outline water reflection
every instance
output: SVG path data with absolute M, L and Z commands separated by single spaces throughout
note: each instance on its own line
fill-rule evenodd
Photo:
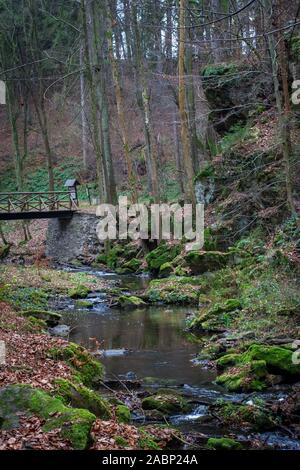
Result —
M 168 308 L 164 306 L 155 306 L 144 309 L 139 309 L 129 312 L 118 309 L 109 309 L 103 305 L 97 312 L 97 306 L 90 312 L 82 313 L 78 316 L 73 313 L 65 314 L 65 321 L 73 326 L 70 339 L 87 347 L 91 345 L 91 338 L 95 338 L 100 343 L 99 349 L 107 350 L 126 349 L 128 354 L 104 356 L 102 360 L 106 367 L 107 375 L 111 377 L 120 376 L 124 377 L 129 371 L 139 378 L 150 377 L 156 377 L 163 380 L 170 379 L 176 380 L 178 384 L 200 385 L 214 379 L 214 372 L 193 365 L 192 361 L 200 347 L 191 343 L 185 338 L 183 331 L 187 309 L 182 307 L 176 307 Z

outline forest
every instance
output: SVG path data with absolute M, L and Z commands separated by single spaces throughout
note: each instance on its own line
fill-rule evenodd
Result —
M 299 451 L 300 447 L 300 1 L 277 0 L 0 0 L 0 451 L 59 450 L 133 451 Z M 114 214 L 113 236 L 101 233 L 104 215 Z M 201 214 L 202 220 L 186 222 L 189 214 Z M 125 201 L 126 222 L 122 218 L 120 201 Z M 141 230 L 141 217 L 147 213 L 145 225 Z M 199 244 L 189 243 L 194 235 Z

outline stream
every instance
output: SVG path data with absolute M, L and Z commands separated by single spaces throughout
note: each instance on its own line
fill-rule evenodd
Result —
M 124 392 L 129 392 L 130 384 L 138 384 L 137 393 L 141 395 L 146 392 L 154 393 L 158 388 L 167 388 L 180 392 L 194 405 L 188 414 L 170 416 L 168 422 L 186 433 L 204 434 L 209 437 L 221 436 L 229 433 L 209 417 L 208 405 L 219 399 L 235 402 L 246 402 L 252 398 L 253 394 L 229 393 L 214 383 L 216 372 L 202 364 L 197 363 L 196 356 L 199 350 L 199 345 L 190 341 L 184 332 L 186 317 L 193 309 L 186 307 L 159 305 L 127 310 L 110 307 L 105 293 L 90 293 L 87 299 L 94 305 L 88 309 L 79 309 L 70 298 L 59 305 L 62 315 L 62 323 L 71 327 L 69 339 L 88 348 L 93 347 L 96 343 L 100 358 L 106 369 L 106 383 L 115 384 Z M 119 275 L 88 269 L 74 269 L 73 271 L 85 271 L 104 279 L 114 286 L 122 287 L 130 292 L 144 289 L 149 282 L 148 276 L 126 275 Z M 255 436 L 274 448 L 300 450 L 300 442 L 277 432 L 271 432 Z M 284 392 L 277 392 L 254 394 L 262 398 L 280 400 L 285 396 Z M 133 412 L 133 419 L 137 424 L 144 421 L 145 417 L 137 412 Z M 249 440 L 247 433 L 242 430 L 237 434 L 240 440 Z

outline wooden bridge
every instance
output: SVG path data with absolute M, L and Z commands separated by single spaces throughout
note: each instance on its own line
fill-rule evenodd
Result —
M 78 208 L 78 202 L 76 190 L 67 191 L 39 192 L 24 192 L 0 193 L 0 220 L 40 219 L 47 218 L 71 218 L 73 214 Z

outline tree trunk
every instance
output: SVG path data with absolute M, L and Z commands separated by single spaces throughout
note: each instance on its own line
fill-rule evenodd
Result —
M 137 186 L 136 181 L 136 177 L 133 171 L 131 158 L 127 124 L 126 122 L 125 109 L 125 105 L 124 98 L 121 85 L 121 80 L 120 73 L 117 62 L 114 56 L 112 37 L 112 26 L 113 22 L 112 13 L 110 13 L 108 20 L 108 27 L 107 38 L 109 51 L 109 55 L 112 68 L 117 106 L 117 110 L 123 146 L 128 175 L 128 180 L 133 203 L 136 203 L 138 199 Z M 109 8 L 108 1 L 106 0 L 107 11 L 109 12 Z
M 186 0 L 180 0 L 179 19 L 179 61 L 178 65 L 179 87 L 179 109 L 181 124 L 181 134 L 183 153 L 183 158 L 184 168 L 187 179 L 187 183 L 185 189 L 185 198 L 187 202 L 195 203 L 195 196 L 193 180 L 194 180 L 194 172 L 191 145 L 186 104 L 185 68 L 184 65 L 185 58 L 186 24 L 185 18 L 186 4 Z
M 146 157 L 148 181 L 148 188 L 155 201 L 159 202 L 158 170 L 157 169 L 157 160 L 153 149 L 154 143 L 151 118 L 150 103 L 150 99 L 147 81 L 146 79 L 144 62 L 141 50 L 141 42 L 137 14 L 137 1 L 135 0 L 132 3 L 132 15 L 134 35 L 134 54 L 136 78 L 136 87 L 137 101 L 142 113 L 145 139 Z
M 80 66 L 81 70 L 80 75 L 80 90 L 81 112 L 81 118 L 82 140 L 82 153 L 84 169 L 87 170 L 88 166 L 88 124 L 86 114 L 87 110 L 86 101 L 85 87 L 86 85 L 85 80 L 85 76 L 83 68 L 84 64 L 84 45 L 80 49 Z

